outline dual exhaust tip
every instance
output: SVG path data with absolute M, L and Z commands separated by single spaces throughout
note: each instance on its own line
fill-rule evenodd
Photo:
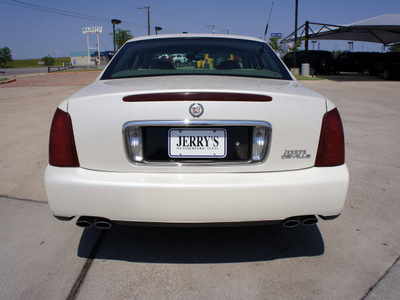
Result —
M 85 228 L 89 228 L 93 226 L 99 229 L 104 229 L 102 230 L 110 229 L 112 226 L 112 224 L 110 220 L 103 218 L 90 217 L 82 216 L 77 220 L 76 225 L 79 227 Z
M 313 215 L 308 215 L 306 216 L 292 217 L 287 219 L 283 221 L 283 227 L 288 228 L 293 228 L 298 226 L 301 224 L 305 226 L 310 226 L 316 224 L 318 221 L 317 217 Z
M 112 223 L 109 219 L 82 216 L 77 220 L 76 225 L 83 228 L 89 228 L 93 226 L 99 229 L 106 230 L 112 228 Z M 305 226 L 310 226 L 316 224 L 318 221 L 317 217 L 313 215 L 309 215 L 305 216 L 293 217 L 283 220 L 283 227 L 288 228 L 293 228 L 298 226 L 301 224 Z

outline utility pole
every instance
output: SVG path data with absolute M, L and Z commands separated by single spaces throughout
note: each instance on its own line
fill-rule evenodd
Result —
M 212 33 L 215 34 L 215 25 L 206 25 L 207 28 L 212 28 Z
M 298 0 L 295 0 L 295 38 L 294 42 L 296 46 L 297 40 L 297 35 L 298 19 Z
M 148 6 L 144 6 L 146 7 L 136 8 L 139 9 L 147 9 L 147 13 L 148 25 L 148 35 L 152 34 L 150 32 L 150 7 Z
M 229 29 L 225 29 L 220 31 L 225 32 L 227 33 L 225 34 L 229 34 Z
M 296 50 L 297 48 L 297 36 L 298 18 L 298 0 L 295 0 L 295 29 L 294 46 Z M 294 68 L 297 68 L 297 50 L 294 54 Z
M 305 49 L 305 53 L 307 62 L 308 62 L 308 58 L 309 42 L 309 21 L 306 21 L 305 24 L 305 43 L 304 45 Z

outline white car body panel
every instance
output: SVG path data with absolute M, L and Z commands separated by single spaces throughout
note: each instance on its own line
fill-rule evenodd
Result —
M 80 167 L 59 167 L 48 165 L 45 176 L 46 191 L 53 214 L 58 217 L 90 216 L 104 218 L 114 221 L 172 223 L 210 223 L 266 221 L 283 220 L 294 216 L 319 215 L 326 217 L 339 215 L 343 208 L 348 188 L 349 176 L 346 164 L 330 167 L 314 167 L 320 140 L 321 126 L 325 114 L 335 108 L 334 104 L 319 94 L 301 85 L 290 74 L 291 80 L 287 80 L 233 76 L 192 75 L 173 75 L 101 80 L 102 75 L 92 84 L 76 93 L 59 105 L 59 109 L 69 114 L 72 120 L 73 134 Z M 124 125 L 130 122 L 184 121 L 190 124 L 193 120 L 244 123 L 251 121 L 267 122 L 272 128 L 266 157 L 260 162 L 222 163 L 181 163 L 173 164 L 131 162 L 127 154 L 123 131 Z M 225 101 L 165 101 L 125 102 L 124 97 L 137 95 L 187 92 L 228 93 L 249 94 L 269 96 L 273 99 L 268 102 Z M 259 39 L 244 37 L 194 34 L 136 38 L 128 42 L 181 37 L 213 37 L 263 42 Z M 189 113 L 190 105 L 199 102 L 204 108 L 204 113 L 197 119 Z M 305 157 L 285 157 L 286 151 L 304 151 Z
M 70 168 L 62 169 L 50 166 L 46 170 L 47 194 L 50 199 L 58 199 L 50 203 L 53 213 L 59 216 L 92 215 L 104 217 L 112 220 L 146 222 L 189 223 L 243 222 L 273 220 L 282 220 L 292 216 L 316 214 L 327 216 L 340 214 L 346 197 L 348 181 L 347 167 L 344 165 L 330 168 L 311 168 L 297 171 L 262 173 L 217 173 L 195 174 L 137 173 L 103 172 L 87 170 L 80 168 Z

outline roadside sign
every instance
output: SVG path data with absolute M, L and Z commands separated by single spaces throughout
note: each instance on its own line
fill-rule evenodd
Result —
M 84 34 L 101 33 L 102 33 L 103 27 L 101 26 L 93 26 L 91 27 L 83 27 L 82 29 L 82 33 Z
M 282 33 L 271 33 L 271 37 L 277 37 L 282 38 Z

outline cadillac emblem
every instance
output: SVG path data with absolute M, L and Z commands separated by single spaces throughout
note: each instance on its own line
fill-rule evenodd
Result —
M 203 114 L 204 110 L 203 106 L 201 104 L 197 103 L 193 103 L 190 107 L 189 110 L 190 114 L 194 117 L 199 117 Z

